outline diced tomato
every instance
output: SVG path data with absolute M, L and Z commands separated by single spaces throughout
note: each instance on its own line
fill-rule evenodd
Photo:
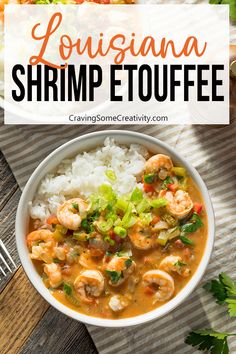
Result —
M 77 4 L 82 4 L 84 1 L 85 0 L 75 0 Z
M 105 252 L 104 251 L 104 250 L 94 248 L 90 248 L 90 253 L 91 257 L 103 257 Z
M 148 286 L 146 286 L 144 290 L 145 294 L 149 295 L 153 295 L 155 293 L 154 289 Z
M 46 219 L 47 224 L 51 225 L 53 224 L 57 225 L 55 224 L 59 224 L 59 220 L 57 219 L 56 215 L 50 215 L 47 219 L 47 221 Z
M 196 202 L 196 204 L 195 202 L 193 208 L 194 212 L 196 212 L 197 214 L 201 214 L 203 208 L 202 204 Z
M 190 258 L 192 254 L 190 249 L 187 247 L 183 250 L 183 254 L 186 260 L 189 261 Z
M 155 215 L 151 222 L 151 225 L 154 225 L 160 221 L 162 219 L 160 217 L 156 215 L 156 217 Z
M 114 239 L 116 235 L 113 230 L 110 230 L 108 233 L 111 239 Z
M 170 191 L 175 192 L 177 190 L 177 186 L 175 184 L 171 183 L 166 185 L 168 186 L 167 187 Z
M 144 190 L 146 193 L 153 192 L 154 192 L 154 187 L 150 184 L 143 183 Z
M 181 249 L 185 247 L 184 243 L 179 239 L 175 241 L 175 243 L 176 247 Z
M 110 0 L 100 0 L 100 3 L 103 4 L 110 4 Z
M 108 233 L 111 239 L 113 239 L 116 243 L 120 244 L 118 243 L 122 243 L 122 238 L 121 238 L 117 235 L 115 234 L 113 230 L 110 230 Z

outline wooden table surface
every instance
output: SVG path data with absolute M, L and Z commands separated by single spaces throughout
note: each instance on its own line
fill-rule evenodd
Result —
M 16 181 L 2 153 L 0 151 L 0 236 L 18 267 L 13 275 L 0 280 L 0 354 L 14 354 L 18 353 L 41 354 L 73 353 L 94 354 L 98 352 L 85 326 L 81 323 L 71 319 L 62 314 L 48 304 L 36 291 L 29 281 L 20 265 L 19 258 L 16 249 L 14 231 L 15 216 L 18 203 L 21 193 Z

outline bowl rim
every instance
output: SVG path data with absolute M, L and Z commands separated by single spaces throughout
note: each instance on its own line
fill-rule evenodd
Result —
M 178 306 L 191 294 L 198 284 L 206 271 L 214 247 L 215 231 L 215 221 L 212 203 L 206 186 L 196 169 L 172 147 L 166 143 L 149 135 L 127 130 L 102 130 L 102 131 L 85 134 L 70 140 L 52 151 L 38 166 L 32 174 L 23 190 L 17 209 L 15 224 L 15 234 L 17 249 L 23 269 L 33 286 L 46 301 L 55 308 L 64 314 L 74 319 L 87 324 L 103 327 L 123 327 L 139 325 L 160 318 L 174 310 Z M 39 174 L 56 155 L 58 157 L 63 150 L 74 144 L 98 137 L 105 139 L 107 137 L 115 138 L 121 135 L 127 138 L 127 144 L 130 144 L 128 138 L 131 136 L 140 140 L 140 145 L 144 145 L 148 142 L 164 150 L 175 160 L 181 163 L 188 171 L 193 178 L 199 190 L 204 201 L 207 212 L 208 228 L 208 234 L 203 255 L 196 271 L 184 288 L 172 299 L 158 308 L 143 314 L 137 316 L 115 320 L 89 316 L 78 312 L 64 305 L 53 297 L 43 283 L 36 279 L 41 279 L 36 271 L 30 258 L 23 255 L 22 248 L 27 245 L 22 246 L 22 237 L 19 231 L 23 222 L 22 215 L 26 201 L 29 202 L 27 198 L 28 192 L 33 185 L 35 177 Z M 64 158 L 57 163 L 58 165 Z

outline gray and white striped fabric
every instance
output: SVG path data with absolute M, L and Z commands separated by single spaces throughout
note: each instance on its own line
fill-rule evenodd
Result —
M 144 133 L 158 138 L 175 148 L 198 170 L 208 187 L 214 207 L 216 219 L 216 241 L 213 255 L 202 283 L 218 275 L 220 271 L 225 271 L 236 280 L 236 127 L 236 110 L 233 115 L 235 120 L 231 125 L 223 127 L 205 126 L 144 126 L 140 125 L 132 126 L 39 126 L 3 126 L 3 113 L 0 119 L 0 146 L 21 188 L 25 185 L 30 175 L 37 166 L 49 153 L 62 144 L 75 137 L 91 132 L 106 129 L 109 136 L 109 129 L 125 129 Z M 167 316 L 163 318 L 144 325 L 131 328 L 119 329 L 105 329 L 91 326 L 87 327 L 98 349 L 101 354 L 155 354 L 174 354 L 195 353 L 194 349 L 184 344 L 184 338 L 189 331 L 194 328 L 207 328 L 212 327 L 219 331 L 236 332 L 236 320 L 229 319 L 224 308 L 216 304 L 210 295 L 203 290 L 200 284 L 188 300 Z M 170 3 L 180 4 L 184 3 L 195 4 L 208 3 L 208 0 L 140 0 L 141 3 L 153 3 L 157 4 Z M 236 26 L 230 26 L 231 43 L 236 43 Z M 232 354 L 236 353 L 236 339 L 230 338 L 230 350 Z
M 5 126 L 2 121 L 0 129 L 0 146 L 21 188 L 23 188 L 30 175 L 35 168 L 52 150 L 69 140 L 85 133 L 106 129 L 109 137 L 109 129 L 126 129 L 141 132 L 158 138 L 169 144 L 177 150 L 199 171 L 209 190 L 215 211 L 217 228 L 214 252 L 203 281 L 217 276 L 220 271 L 224 271 L 236 279 L 236 154 L 236 119 L 231 125 L 222 127 L 206 126 L 143 126 L 139 125 L 133 126 L 77 126 Z M 189 331 L 194 328 L 212 327 L 222 331 L 235 332 L 236 326 L 236 321 L 228 317 L 224 308 L 216 304 L 210 295 L 208 295 L 200 284 L 190 297 L 180 306 L 170 314 L 159 320 L 143 325 L 131 328 L 119 329 L 105 329 L 91 326 L 87 326 L 90 333 L 100 353 L 105 354 L 121 353 L 123 354 L 134 353 L 138 354 L 151 353 L 169 354 L 173 353 L 180 354 L 197 352 L 190 347 L 184 344 L 184 338 Z M 236 353 L 236 340 L 231 339 L 231 353 Z

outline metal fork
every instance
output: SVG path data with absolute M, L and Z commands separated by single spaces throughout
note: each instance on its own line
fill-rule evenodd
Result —
M 7 250 L 2 240 L 0 240 L 0 278 L 3 274 L 4 277 L 6 277 L 8 272 L 12 273 L 17 267 L 11 256 Z

